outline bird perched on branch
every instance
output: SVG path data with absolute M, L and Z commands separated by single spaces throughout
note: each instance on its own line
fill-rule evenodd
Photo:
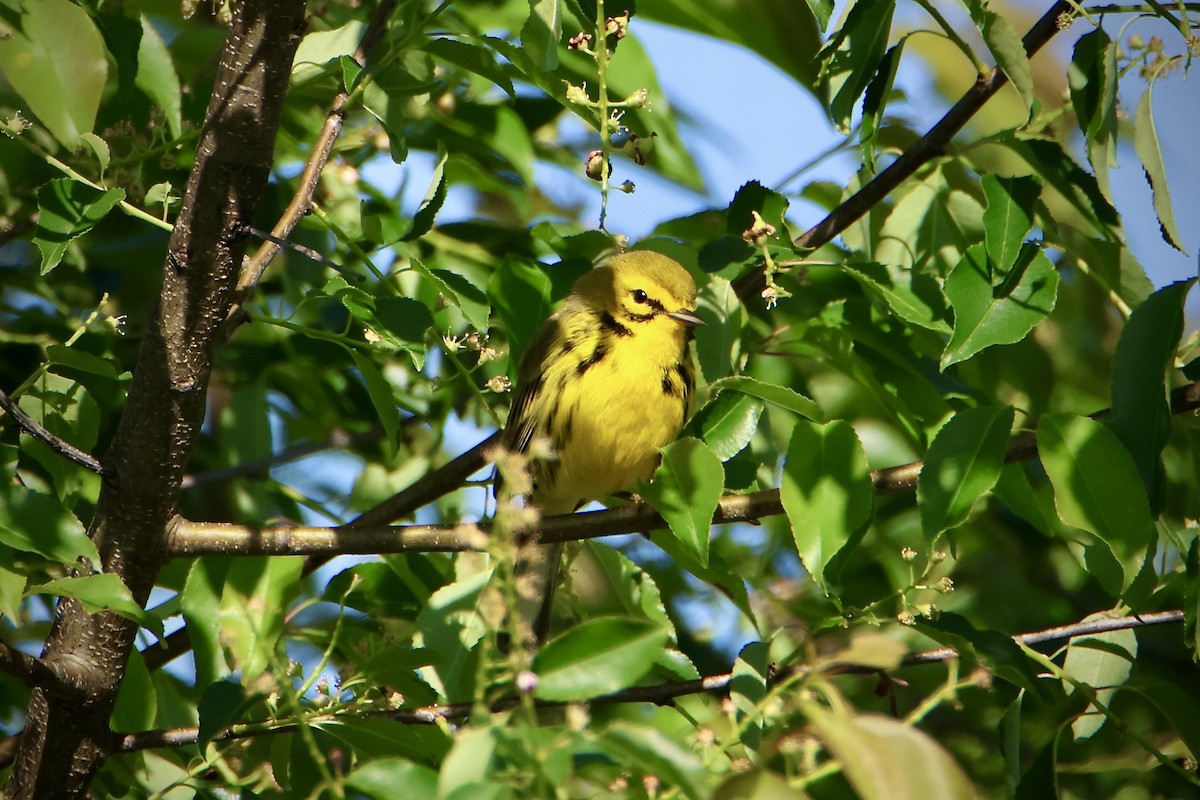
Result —
M 659 449 L 675 439 L 686 421 L 695 387 L 695 371 L 689 348 L 694 326 L 705 324 L 696 314 L 696 286 L 690 274 L 677 262 L 653 251 L 634 251 L 613 256 L 577 280 L 561 308 L 538 330 L 522 358 L 513 402 L 503 440 L 509 451 L 525 452 L 536 439 L 545 438 L 553 449 L 553 458 L 533 461 L 531 501 L 546 515 L 569 513 L 591 500 L 600 500 L 651 476 L 659 461 Z M 520 617 L 532 623 L 535 642 L 545 637 L 561 556 L 561 543 L 538 548 L 517 565 Z

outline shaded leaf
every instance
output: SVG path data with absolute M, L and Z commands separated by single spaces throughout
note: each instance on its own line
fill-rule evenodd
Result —
M 847 422 L 837 421 L 822 425 L 801 420 L 796 423 L 788 449 L 780 491 L 780 498 L 791 526 L 801 560 L 812 577 L 828 593 L 828 582 L 836 578 L 831 567 L 837 555 L 856 544 L 872 515 L 874 503 L 874 492 L 864 450 L 852 427 Z
M 995 285 L 1006 276 L 1014 264 L 1030 230 L 1034 214 L 1034 207 L 1040 197 L 1040 186 L 1030 177 L 1002 178 L 989 174 L 980 179 L 987 201 L 983 217 L 985 234 L 985 246 L 992 268 L 992 281 Z
M 1195 279 L 1173 283 L 1158 291 L 1135 309 L 1127 322 L 1115 349 L 1112 371 L 1112 429 L 1131 454 L 1153 508 L 1161 506 L 1163 486 L 1161 455 L 1170 437 L 1172 424 L 1169 394 L 1170 375 L 1174 372 L 1174 358 L 1184 327 L 1184 303 Z
M 1138 103 L 1134 118 L 1134 145 L 1153 193 L 1153 206 L 1158 219 L 1163 240 L 1168 244 L 1181 252 L 1186 253 L 1182 244 L 1182 239 L 1176 225 L 1168 188 L 1167 174 L 1163 159 L 1153 115 L 1152 102 L 1153 84 L 1144 93 Z
M 45 275 L 55 268 L 61 261 L 70 242 L 89 231 L 108 214 L 110 210 L 124 199 L 125 193 L 120 189 L 112 189 L 102 192 L 70 179 L 63 178 L 50 181 L 38 190 L 39 220 L 34 242 L 42 254 L 41 274 Z
M 709 537 L 712 519 L 724 485 L 724 474 L 720 459 L 701 441 L 686 436 L 662 448 L 662 460 L 650 484 L 639 483 L 639 492 L 666 520 L 672 532 L 703 566 L 708 566 Z
M 961 411 L 948 421 L 937 434 L 926 455 L 919 477 L 917 495 L 925 536 L 930 537 L 964 523 L 975 502 L 994 486 L 1000 475 L 1014 417 L 1013 408 L 974 408 Z
M 1057 414 L 1045 416 L 1039 420 L 1036 434 L 1040 458 L 1054 487 L 1056 508 L 1062 521 L 1068 525 L 1091 532 L 1104 542 L 1123 569 L 1124 581 L 1121 587 L 1105 586 L 1108 590 L 1128 588 L 1141 568 L 1155 532 L 1146 493 L 1132 458 L 1113 432 L 1101 423 L 1086 417 Z
M 584 700 L 602 696 L 634 685 L 650 668 L 667 643 L 667 630 L 655 622 L 636 618 L 604 617 L 585 621 L 547 642 L 535 657 L 532 667 L 538 678 L 535 694 L 542 699 L 554 701 Z

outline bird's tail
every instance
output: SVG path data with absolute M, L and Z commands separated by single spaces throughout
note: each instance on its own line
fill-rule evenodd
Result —
M 539 646 L 544 642 L 550 625 L 554 593 L 558 583 L 563 553 L 563 544 L 559 542 L 545 545 L 533 543 L 526 545 L 519 557 L 515 569 L 518 602 L 517 613 L 523 628 L 527 625 L 532 632 L 532 646 Z

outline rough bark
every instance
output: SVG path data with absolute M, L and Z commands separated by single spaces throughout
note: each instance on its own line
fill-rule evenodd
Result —
M 304 0 L 246 0 L 233 4 L 234 12 L 181 211 L 170 240 L 159 299 L 150 315 L 124 413 L 104 461 L 107 472 L 89 530 L 101 556 L 100 570 L 120 576 L 139 603 L 145 603 L 165 556 L 166 531 L 176 511 L 182 477 L 203 419 L 216 331 L 227 316 L 247 241 L 240 233 L 265 189 L 292 59 L 303 29 Z M 87 614 L 78 603 L 66 600 L 60 602 L 42 657 L 63 680 L 32 691 L 26 726 L 6 791 L 7 798 L 81 797 L 114 744 L 109 719 L 138 625 L 112 613 Z

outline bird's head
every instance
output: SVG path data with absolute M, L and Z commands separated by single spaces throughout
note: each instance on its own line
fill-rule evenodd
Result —
M 629 327 L 656 321 L 670 321 L 688 327 L 705 324 L 696 314 L 696 286 L 691 276 L 677 261 L 653 251 L 632 251 L 614 256 L 578 280 L 573 290 L 589 305 L 607 313 L 621 326 Z

